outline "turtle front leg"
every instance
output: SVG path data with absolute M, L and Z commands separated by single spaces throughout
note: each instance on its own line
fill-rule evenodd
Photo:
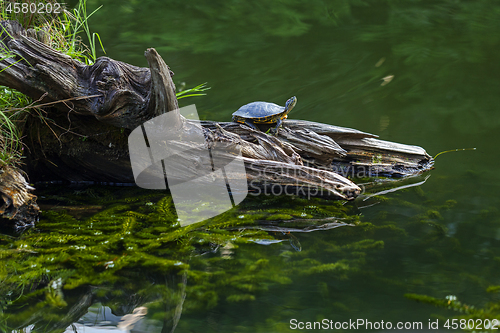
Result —
M 280 117 L 277 121 L 277 123 L 275 127 L 269 129 L 269 133 L 272 135 L 277 136 L 278 132 L 279 129 L 282 124 L 282 120 Z
M 245 118 L 244 124 L 245 124 L 255 130 L 260 131 L 255 125 L 252 120 L 246 119 Z

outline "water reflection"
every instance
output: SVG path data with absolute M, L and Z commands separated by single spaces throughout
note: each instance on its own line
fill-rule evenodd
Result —
M 232 112 L 242 105 L 255 100 L 278 102 L 295 93 L 301 101 L 300 109 L 294 110 L 294 117 L 357 128 L 370 132 L 379 133 L 374 125 L 381 115 L 393 118 L 387 134 L 416 143 L 417 135 L 409 130 L 417 128 L 440 135 L 436 122 L 446 121 L 460 133 L 480 133 L 483 129 L 499 127 L 500 119 L 496 114 L 499 67 L 495 50 L 500 41 L 497 23 L 500 19 L 495 2 L 444 1 L 431 4 L 369 1 L 364 4 L 341 0 L 326 3 L 322 1 L 296 1 L 289 3 L 258 1 L 251 5 L 221 1 L 207 5 L 201 2 L 187 4 L 176 2 L 148 1 L 147 5 L 137 2 L 99 1 L 103 6 L 91 23 L 108 44 L 110 56 L 139 65 L 146 65 L 142 55 L 147 47 L 156 47 L 176 73 L 175 80 L 186 81 L 191 85 L 207 81 L 212 88 L 210 98 L 196 102 L 207 118 L 228 121 Z

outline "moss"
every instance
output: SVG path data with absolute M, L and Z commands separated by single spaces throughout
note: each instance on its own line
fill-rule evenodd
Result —
M 17 239 L 2 236 L 0 256 L 5 265 L 0 270 L 1 292 L 10 297 L 4 301 L 6 313 L 15 321 L 27 320 L 29 311 L 38 313 L 40 305 L 57 304 L 66 309 L 78 302 L 78 297 L 72 297 L 91 285 L 95 295 L 109 306 L 130 301 L 131 294 L 141 298 L 139 304 L 147 303 L 150 318 L 164 318 L 170 314 L 165 309 L 165 298 L 174 301 L 182 298 L 181 290 L 185 289 L 184 312 L 209 309 L 227 302 L 250 302 L 264 296 L 270 291 L 284 293 L 283 303 L 290 307 L 293 297 L 287 295 L 290 284 L 306 279 L 319 294 L 335 297 L 339 287 L 333 287 L 317 277 L 326 277 L 334 283 L 379 283 L 390 288 L 424 287 L 429 284 L 428 278 L 420 276 L 403 281 L 380 276 L 372 268 L 385 270 L 398 265 L 402 268 L 442 260 L 446 253 L 464 252 L 456 238 L 442 236 L 446 230 L 445 221 L 438 218 L 447 205 L 418 205 L 390 197 L 380 204 L 381 214 L 375 214 L 374 219 L 361 218 L 353 205 L 318 199 L 309 200 L 282 198 L 249 198 L 238 207 L 203 223 L 181 228 L 177 221 L 171 196 L 164 193 L 125 188 L 113 193 L 106 187 L 94 187 L 76 192 L 58 188 L 58 195 L 40 193 L 52 206 L 70 201 L 97 208 L 91 213 L 83 214 L 71 209 L 44 212 L 38 229 L 29 231 Z M 331 222 L 343 222 L 352 225 L 313 234 L 289 234 L 281 232 L 287 228 L 305 229 L 318 227 Z M 420 255 L 413 262 L 402 261 L 400 251 L 401 243 Z M 61 294 L 51 293 L 47 285 L 60 278 L 62 282 Z M 488 282 L 469 276 L 462 276 L 469 284 L 482 285 Z M 391 253 L 391 263 L 380 262 L 379 255 Z M 15 310 L 20 301 L 28 305 L 26 311 Z M 357 305 L 342 302 L 344 312 Z M 268 317 L 283 318 L 271 311 Z M 398 206 L 398 212 L 383 205 Z M 256 243 L 267 244 L 255 251 Z M 406 219 L 395 219 L 402 212 Z M 327 302 L 326 297 L 320 297 L 319 302 Z M 18 288 L 19 284 L 34 287 Z M 184 276 L 188 283 L 182 288 Z
M 83 205 L 95 207 L 95 212 L 82 215 L 78 210 L 71 209 L 44 211 L 37 230 L 31 230 L 18 238 L 8 238 L 0 247 L 1 260 L 7 264 L 0 269 L 1 291 L 10 294 L 9 301 L 30 304 L 28 312 L 43 304 L 67 309 L 75 301 L 67 296 L 89 285 L 99 286 L 94 293 L 100 298 L 119 299 L 131 294 L 151 295 L 152 290 L 157 290 L 158 295 L 178 294 L 178 289 L 151 283 L 163 276 L 177 281 L 174 286 L 182 282 L 179 277 L 185 275 L 188 279 L 186 309 L 209 308 L 216 306 L 221 299 L 231 302 L 242 302 L 256 299 L 257 295 L 275 285 L 292 284 L 292 277 L 332 273 L 343 279 L 363 265 L 362 252 L 381 249 L 381 242 L 365 241 L 353 244 L 329 245 L 343 258 L 326 261 L 306 259 L 318 250 L 310 247 L 300 252 L 284 252 L 280 255 L 263 258 L 255 254 L 241 258 L 234 253 L 241 253 L 242 246 L 254 246 L 255 241 L 288 239 L 293 240 L 296 249 L 301 246 L 297 236 L 261 230 L 261 224 L 271 220 L 286 228 L 305 228 L 324 223 L 331 223 L 330 217 L 335 216 L 347 223 L 358 223 L 360 216 L 348 216 L 349 208 L 338 203 L 324 200 L 296 200 L 292 205 L 287 198 L 269 198 L 271 203 L 257 199 L 250 199 L 239 207 L 201 224 L 181 228 L 177 221 L 171 196 L 154 192 L 125 188 L 113 194 L 106 187 L 93 187 L 76 191 L 58 187 L 57 195 L 51 194 L 52 188 L 40 193 L 41 203 Z M 44 289 L 48 283 L 61 280 L 61 288 L 56 290 Z M 16 312 L 15 320 L 23 321 L 27 312 Z M 18 288 L 19 285 L 34 285 L 31 289 Z M 148 306 L 155 310 L 154 302 L 162 302 L 158 299 Z M 253 210 L 260 200 L 259 212 Z M 209 252 L 209 257 L 196 255 Z
M 451 310 L 465 314 L 467 316 L 461 317 L 470 319 L 479 318 L 490 318 L 490 316 L 485 316 L 485 311 L 463 303 L 457 300 L 456 296 L 449 295 L 444 299 L 440 299 L 429 296 L 424 295 L 412 294 L 404 294 L 405 297 L 419 302 L 426 303 L 439 307 L 445 308 Z
M 268 220 L 287 220 L 292 219 L 292 216 L 287 214 L 274 214 L 267 217 L 265 218 Z
M 450 200 L 452 199 L 448 200 L 445 203 L 446 207 L 448 208 L 452 208 L 457 205 L 457 201 L 455 200 Z
M 426 196 L 425 192 L 423 191 L 422 187 L 418 186 L 416 187 L 412 187 L 413 190 L 415 194 L 418 194 L 416 195 L 422 198 L 425 198 Z
M 436 210 L 429 210 L 427 213 L 427 217 L 431 219 L 434 219 L 443 220 L 443 218 L 441 214 Z
M 254 295 L 246 294 L 240 294 L 236 295 L 232 295 L 227 297 L 226 300 L 229 302 L 233 302 L 250 301 L 248 300 L 253 301 L 255 300 L 255 296 Z
M 500 286 L 490 286 L 485 290 L 488 292 L 492 293 L 496 293 L 500 292 Z

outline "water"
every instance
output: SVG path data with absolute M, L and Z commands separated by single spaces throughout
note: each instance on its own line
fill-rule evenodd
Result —
M 155 47 L 175 73 L 175 84 L 186 83 L 187 88 L 205 82 L 211 87 L 207 96 L 183 101 L 195 103 L 201 118 L 229 122 L 232 113 L 242 105 L 257 99 L 282 104 L 292 95 L 299 99 L 290 117 L 344 126 L 379 135 L 381 139 L 423 146 L 432 156 L 443 150 L 474 147 L 478 150 L 441 154 L 424 185 L 342 205 L 324 201 L 283 198 L 247 199 L 241 207 L 211 222 L 214 228 L 181 233 L 170 216 L 172 207 L 165 194 L 108 188 L 70 189 L 58 198 L 50 188 L 39 201 L 47 205 L 38 229 L 15 241 L 3 235 L 1 259 L 7 264 L 0 271 L 3 312 L 0 323 L 11 329 L 34 326 L 40 331 L 62 331 L 75 321 L 85 333 L 100 325 L 116 331 L 120 317 L 143 305 L 148 313 L 136 326 L 136 332 L 165 332 L 177 323 L 176 332 L 285 332 L 292 331 L 289 321 L 312 322 L 327 319 L 339 322 L 362 319 L 374 322 L 422 322 L 425 329 L 430 321 L 439 320 L 440 328 L 450 319 L 466 314 L 416 300 L 406 294 L 426 295 L 447 303 L 446 296 L 455 296 L 463 304 L 488 309 L 499 300 L 494 287 L 500 285 L 500 229 L 498 189 L 500 184 L 498 171 L 499 85 L 500 8 L 496 2 L 439 1 L 417 2 L 295 1 L 291 4 L 262 1 L 166 2 L 90 1 L 89 7 L 103 6 L 90 21 L 91 28 L 99 32 L 109 57 L 140 66 L 148 66 L 142 54 L 147 47 Z M 356 225 L 321 231 L 291 234 L 237 228 L 254 225 L 254 221 L 335 217 Z M 492 309 L 490 315 L 478 314 L 474 318 L 499 318 L 498 310 Z M 81 212 L 82 202 L 93 207 Z M 51 286 L 59 277 L 64 284 Z M 223 225 L 237 230 L 220 231 Z M 12 286 L 23 282 L 23 290 Z

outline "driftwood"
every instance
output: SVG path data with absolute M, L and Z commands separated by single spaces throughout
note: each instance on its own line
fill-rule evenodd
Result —
M 153 48 L 144 52 L 150 68 L 141 68 L 105 57 L 98 58 L 95 64 L 87 66 L 55 50 L 43 43 L 48 41 L 31 30 L 25 31 L 16 21 L 2 21 L 0 50 L 16 54 L 0 61 L 0 84 L 16 89 L 42 104 L 51 104 L 25 120 L 26 170 L 32 182 L 59 179 L 74 181 L 133 182 L 127 143 L 127 137 L 131 130 L 156 116 L 178 108 L 172 77 L 173 73 Z M 345 199 L 354 199 L 361 189 L 346 176 L 405 176 L 418 174 L 432 168 L 433 160 L 422 148 L 378 140 L 377 136 L 352 129 L 299 120 L 285 120 L 276 137 L 252 129 L 243 124 L 203 121 L 200 125 L 179 115 L 173 118 L 174 126 L 182 132 L 202 131 L 207 148 L 222 147 L 228 152 L 226 158 L 234 158 L 234 149 L 241 152 L 251 190 L 261 191 L 270 186 L 293 187 L 299 195 L 306 190 L 310 194 Z M 186 155 L 179 162 L 179 168 L 189 168 L 194 162 L 193 157 Z M 4 206 L 15 202 L 4 199 Z M 22 179 L 19 186 L 28 189 Z
M 0 216 L 7 219 L 16 221 L 16 227 L 24 227 L 33 226 L 37 220 L 38 212 L 38 207 L 36 203 L 36 196 L 30 193 L 33 189 L 26 181 L 23 175 L 16 169 L 12 167 L 2 167 L 0 171 Z

